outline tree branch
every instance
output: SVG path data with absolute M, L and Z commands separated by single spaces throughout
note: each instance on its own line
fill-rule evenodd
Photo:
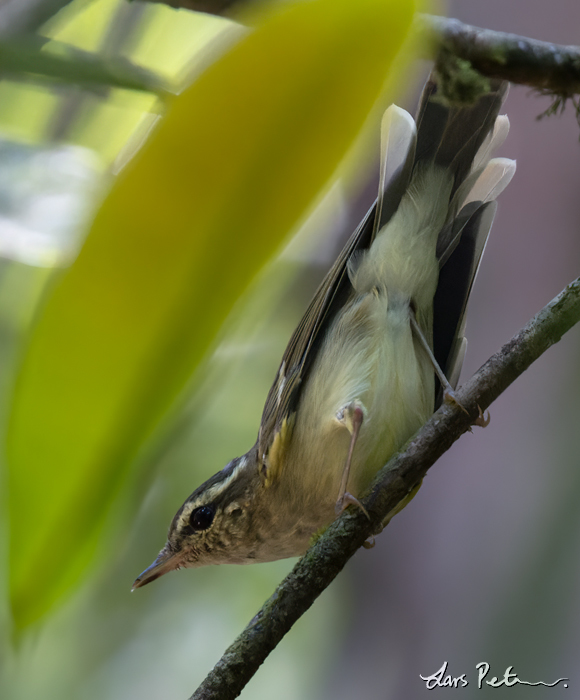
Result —
M 456 392 L 457 401 L 469 411 L 469 417 L 457 406 L 443 405 L 407 444 L 404 450 L 396 454 L 376 476 L 370 495 L 362 501 L 370 516 L 370 522 L 360 509 L 349 508 L 330 526 L 301 559 L 242 633 L 226 651 L 221 659 L 189 700 L 228 700 L 237 697 L 265 659 L 295 622 L 334 579 L 349 559 L 373 532 L 380 528 L 380 524 L 387 515 L 420 481 L 435 462 L 472 424 L 480 409 L 484 410 L 521 374 L 568 330 L 580 320 L 580 277 L 567 287 L 480 368 L 476 374 Z
M 563 46 L 524 37 L 518 35 L 484 29 L 468 25 L 454 19 L 428 15 L 420 15 L 416 24 L 420 32 L 425 34 L 430 49 L 426 57 L 431 57 L 438 51 L 447 52 L 467 62 L 476 70 L 487 77 L 504 79 L 508 81 L 565 96 L 580 93 L 580 48 L 575 46 Z
M 431 15 L 419 15 L 416 22 L 417 31 L 426 39 L 417 43 L 427 47 L 423 57 L 432 59 L 441 51 L 469 63 L 476 71 L 488 77 L 502 79 L 567 97 L 580 93 L 580 48 L 576 46 L 562 46 L 513 34 L 474 27 L 453 19 Z M 235 0 L 148 0 L 178 7 L 218 15 L 226 13 L 240 3 Z

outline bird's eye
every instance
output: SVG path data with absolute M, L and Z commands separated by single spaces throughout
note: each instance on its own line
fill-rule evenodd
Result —
M 210 506 L 200 506 L 192 511 L 189 520 L 190 526 L 197 531 L 202 531 L 208 529 L 211 525 L 213 521 L 215 513 L 214 509 Z

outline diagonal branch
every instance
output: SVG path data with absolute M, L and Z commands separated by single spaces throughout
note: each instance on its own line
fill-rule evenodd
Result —
M 470 380 L 456 392 L 457 400 L 472 414 L 468 417 L 459 407 L 443 406 L 407 444 L 404 451 L 397 453 L 377 475 L 370 494 L 363 502 L 370 516 L 370 523 L 360 509 L 349 509 L 329 527 L 297 564 L 242 633 L 226 651 L 221 659 L 189 700 L 227 700 L 237 697 L 262 663 L 296 621 L 333 580 L 351 557 L 379 525 L 386 516 L 420 481 L 435 462 L 471 425 L 481 409 L 486 409 L 506 388 L 567 331 L 580 320 L 580 277 L 567 287 L 480 368 Z

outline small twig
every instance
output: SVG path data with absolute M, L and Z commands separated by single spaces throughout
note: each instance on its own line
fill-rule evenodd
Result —
M 232 6 L 239 4 L 239 0 L 144 0 L 148 2 L 154 2 L 168 5 L 175 8 L 181 8 L 216 15 L 223 15 Z
M 580 97 L 577 95 L 555 95 L 549 92 L 540 91 L 540 94 L 546 95 L 552 97 L 552 102 L 549 107 L 536 117 L 537 121 L 554 115 L 559 116 L 564 112 L 568 101 L 570 101 L 574 110 L 577 123 L 580 125 Z
M 370 494 L 362 503 L 370 515 L 370 522 L 359 508 L 349 509 L 331 525 L 302 558 L 242 633 L 226 651 L 221 659 L 189 700 L 229 700 L 237 697 L 265 659 L 297 620 L 339 573 L 349 559 L 380 524 L 385 517 L 420 481 L 435 462 L 471 425 L 482 410 L 486 409 L 506 388 L 567 331 L 580 320 L 580 278 L 578 278 L 545 307 L 517 334 L 484 364 L 476 374 L 456 392 L 457 402 L 469 410 L 470 418 L 457 406 L 444 405 L 407 444 L 404 451 L 397 453 L 377 475 Z
M 50 50 L 46 50 L 46 40 L 42 37 L 33 34 L 11 39 L 0 39 L 0 72 L 4 74 L 13 74 L 21 78 L 24 73 L 78 85 L 122 88 L 150 92 L 166 96 L 171 88 L 162 78 L 147 70 L 133 64 L 123 57 L 102 57 L 58 41 L 50 41 Z

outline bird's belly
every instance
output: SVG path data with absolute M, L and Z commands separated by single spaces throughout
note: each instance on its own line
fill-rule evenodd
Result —
M 347 489 L 358 498 L 364 493 L 378 470 L 426 420 L 432 412 L 434 403 L 434 386 L 433 369 L 424 351 L 413 336 L 410 325 L 408 304 L 387 303 L 386 296 L 370 293 L 354 301 L 345 310 L 330 329 L 311 372 L 308 384 L 302 397 L 292 438 L 286 476 L 293 481 L 288 492 L 301 495 L 295 507 L 318 512 L 322 526 L 332 519 L 351 438 L 349 430 L 337 420 L 337 413 L 345 406 L 354 401 L 362 403 L 364 414 L 363 423 L 355 446 Z

